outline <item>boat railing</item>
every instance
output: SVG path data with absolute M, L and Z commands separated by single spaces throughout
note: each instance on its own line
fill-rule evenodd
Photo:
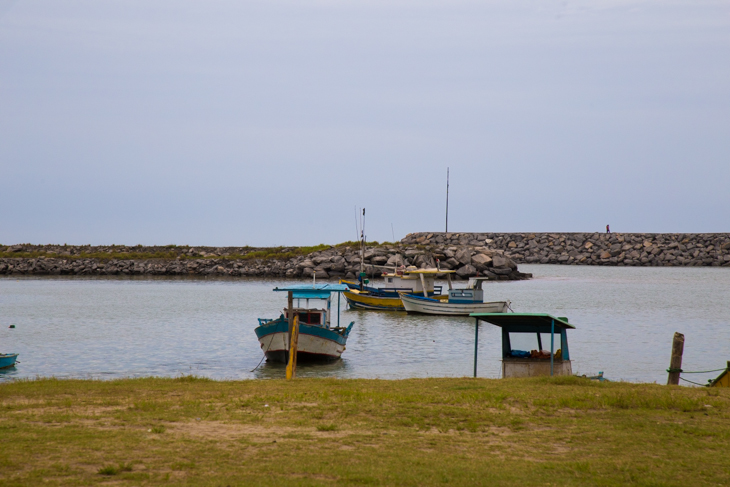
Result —
M 271 322 L 275 320 L 274 319 L 260 318 L 258 318 L 259 324 L 259 326 L 262 326 Z
M 389 288 L 387 287 L 385 288 L 380 288 L 379 291 L 386 292 L 396 292 L 401 293 L 399 292 L 412 293 L 419 293 L 422 291 L 413 291 L 415 290 L 409 287 L 402 288 L 404 287 L 393 287 Z M 443 286 L 433 286 L 433 294 L 441 294 L 442 292 Z

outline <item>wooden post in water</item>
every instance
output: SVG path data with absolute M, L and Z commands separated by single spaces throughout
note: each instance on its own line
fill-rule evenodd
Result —
M 679 385 L 682 361 L 684 342 L 684 335 L 675 331 L 673 339 L 671 358 L 670 362 L 667 385 Z
M 291 336 L 291 340 L 289 350 L 289 358 L 286 370 L 286 379 L 290 380 L 294 378 L 296 373 L 296 369 L 298 346 L 299 325 L 298 321 L 298 317 L 294 317 L 293 324 Z

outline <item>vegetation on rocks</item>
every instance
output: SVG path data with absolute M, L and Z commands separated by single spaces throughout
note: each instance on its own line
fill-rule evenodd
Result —
M 190 247 L 56 246 L 17 245 L 0 248 L 0 274 L 53 275 L 201 275 L 309 278 L 315 276 L 319 279 L 338 278 L 354 279 L 360 271 L 361 259 L 358 242 L 346 242 L 333 246 L 257 248 L 247 247 Z M 466 278 L 476 275 L 482 275 L 497 280 L 525 279 L 531 276 L 518 272 L 516 264 L 500 251 L 494 252 L 485 247 L 466 248 L 448 247 L 441 248 L 373 242 L 368 244 L 364 254 L 365 272 L 372 277 L 380 275 L 385 268 L 393 270 L 397 267 L 436 268 L 456 271 L 456 278 Z
M 135 485 L 520 485 L 524 486 L 647 485 L 729 485 L 730 471 L 726 453 L 730 447 L 730 390 L 676 387 L 648 384 L 600 383 L 574 377 L 497 380 L 481 379 L 342 380 L 328 379 L 267 380 L 218 382 L 190 377 L 174 379 L 137 379 L 98 381 L 44 379 L 0 384 L 0 436 L 5 447 L 0 450 L 0 485 L 16 486 Z

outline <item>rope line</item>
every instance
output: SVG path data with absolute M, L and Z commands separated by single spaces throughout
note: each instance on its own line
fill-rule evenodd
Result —
M 685 379 L 681 377 L 680 376 L 680 380 L 694 384 L 700 386 L 704 387 L 708 387 L 708 384 L 703 384 L 695 382 Z
M 723 371 L 728 370 L 727 367 L 725 368 L 706 371 L 685 371 L 682 369 L 674 369 L 668 368 L 666 371 L 669 373 L 700 373 L 707 373 Z
M 261 365 L 261 364 L 266 357 L 265 352 L 264 350 L 264 354 L 262 358 L 258 364 L 255 368 L 250 371 L 253 372 Z M 272 336 L 266 349 L 267 351 L 270 346 L 275 334 L 272 334 Z

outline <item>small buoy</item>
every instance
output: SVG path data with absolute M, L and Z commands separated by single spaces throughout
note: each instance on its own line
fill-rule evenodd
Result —
M 9 328 L 14 329 L 15 327 L 15 325 L 10 325 Z

